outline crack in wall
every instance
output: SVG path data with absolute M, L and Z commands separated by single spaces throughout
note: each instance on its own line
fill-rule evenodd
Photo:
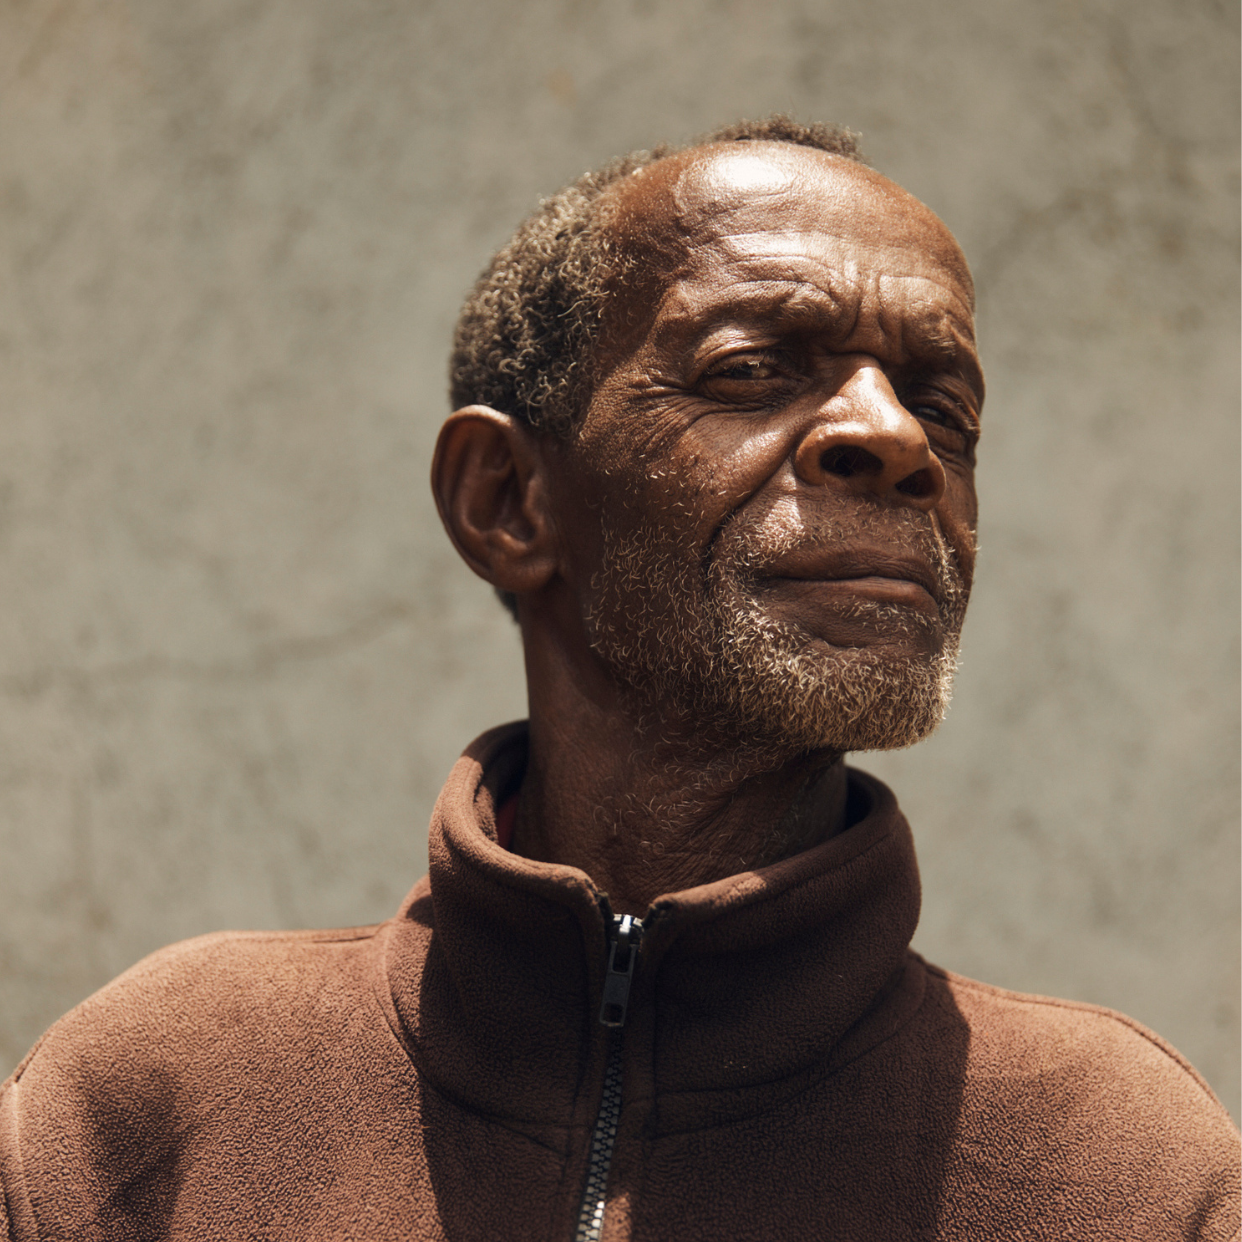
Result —
M 154 678 L 221 683 L 247 681 L 271 677 L 289 665 L 338 656 L 378 640 L 393 629 L 411 623 L 421 610 L 411 601 L 394 601 L 333 633 L 283 638 L 264 644 L 240 659 L 206 662 L 174 657 L 152 656 L 106 664 L 92 668 L 55 666 L 0 676 L 0 693 L 19 698 L 34 698 L 59 688 L 84 690 L 106 686 L 140 682 Z

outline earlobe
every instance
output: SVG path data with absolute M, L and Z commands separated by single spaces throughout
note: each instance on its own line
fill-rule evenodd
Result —
M 554 529 L 548 513 L 544 462 L 536 433 L 513 417 L 483 406 L 468 406 L 453 413 L 441 429 L 432 463 L 431 484 L 440 517 L 457 550 L 475 573 L 498 588 L 520 594 L 541 588 L 551 577 L 556 565 Z

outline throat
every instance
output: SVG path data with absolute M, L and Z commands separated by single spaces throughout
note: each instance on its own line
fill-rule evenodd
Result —
M 832 753 L 805 754 L 769 770 L 750 771 L 733 756 L 684 764 L 634 751 L 586 766 L 580 754 L 542 753 L 533 733 L 530 760 L 514 827 L 513 849 L 529 858 L 577 867 L 590 875 L 617 913 L 641 916 L 655 898 L 775 863 L 816 846 L 847 825 L 847 781 L 843 757 Z

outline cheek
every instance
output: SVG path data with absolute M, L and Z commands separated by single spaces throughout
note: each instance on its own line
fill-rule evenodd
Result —
M 701 544 L 711 539 L 720 524 L 774 480 L 791 454 L 791 429 L 786 420 L 742 412 L 695 417 L 687 402 L 669 400 L 634 402 L 605 391 L 596 395 L 573 449 L 582 493 L 590 497 L 602 520 L 615 531 L 657 527 L 679 546 Z
M 977 500 L 972 475 L 964 477 L 954 472 L 949 472 L 947 480 L 946 493 L 937 510 L 942 532 L 956 555 L 963 575 L 968 587 L 973 579 L 976 557 Z
M 669 430 L 658 417 L 641 417 L 605 392 L 593 402 L 572 450 L 578 489 L 595 507 L 618 517 L 627 511 L 645 509 L 662 494 L 675 490 L 676 481 L 684 472 L 677 468 L 675 443 L 670 443 Z
M 698 421 L 679 445 L 678 457 L 686 478 L 695 480 L 696 495 L 700 498 L 702 511 L 713 528 L 764 492 L 782 495 L 797 488 L 791 462 L 795 440 L 788 427 L 776 420 L 739 414 L 729 418 L 705 418 Z

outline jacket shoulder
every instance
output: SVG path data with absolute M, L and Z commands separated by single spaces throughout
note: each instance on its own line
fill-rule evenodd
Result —
M 969 1024 L 976 1054 L 999 1065 L 1017 1059 L 1024 1074 L 1056 1068 L 1121 1084 L 1133 1077 L 1158 1079 L 1189 1107 L 1220 1118 L 1233 1131 L 1229 1116 L 1206 1082 L 1185 1057 L 1159 1035 L 1123 1013 L 1102 1006 L 998 988 L 928 964 L 929 981 L 946 989 Z
M 1097 1217 L 1123 1201 L 1127 1212 L 1167 1231 L 1160 1236 L 1231 1240 L 1237 1233 L 1239 1207 L 1239 1134 L 1228 1114 L 1193 1066 L 1166 1041 L 1126 1015 L 1103 1007 L 1005 990 L 928 966 L 928 987 L 959 1013 L 969 1031 L 957 1150 L 964 1203 L 975 1194 L 984 1199 L 1021 1192 L 1016 1170 L 1038 1170 L 1044 1203 L 1028 1205 L 1033 1214 L 1057 1199 Z
M 174 944 L 143 959 L 53 1024 L 0 1089 L 0 1190 L 14 1238 L 40 1237 L 50 1221 L 100 1221 L 114 1211 L 159 1217 L 160 1203 L 128 1203 L 129 1187 L 172 1187 L 188 1147 L 200 1137 L 241 1122 L 251 1134 L 279 1133 L 295 1083 L 311 1094 L 343 1057 L 387 1056 L 394 1044 L 373 987 L 378 926 L 330 931 L 217 933 Z
M 357 950 L 373 939 L 381 925 L 329 930 L 213 933 L 171 944 L 145 957 L 67 1013 L 45 1032 L 15 1069 L 10 1081 L 22 1080 L 35 1063 L 72 1060 L 79 1047 L 97 1067 L 101 1056 L 110 1061 L 110 1043 L 117 1042 L 116 1052 L 128 1059 L 169 1047 L 185 1037 L 201 1043 L 217 1034 L 269 1023 L 305 1006 L 313 995 L 308 989 L 315 978 L 336 976 L 337 986 L 349 986 L 351 976 L 359 983 L 365 970 Z

